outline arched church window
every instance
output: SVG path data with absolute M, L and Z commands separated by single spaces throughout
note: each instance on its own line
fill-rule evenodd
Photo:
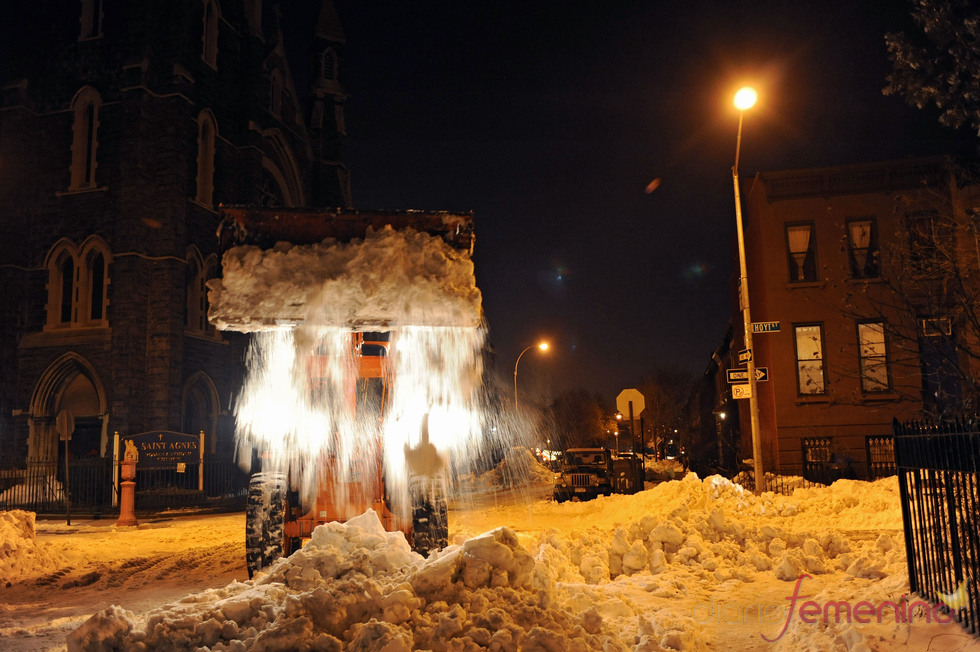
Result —
M 79 40 L 101 37 L 102 33 L 102 0 L 81 0 L 80 31 Z
M 99 113 L 101 98 L 97 92 L 89 86 L 77 92 L 72 104 L 73 119 L 72 132 L 72 151 L 70 177 L 70 189 L 75 190 L 94 188 L 96 183 Z
M 211 208 L 213 202 L 216 128 L 213 116 L 209 111 L 203 111 L 199 117 L 197 172 L 196 187 L 196 201 Z
M 267 170 L 263 168 L 260 189 L 260 205 L 272 208 L 284 206 L 284 194 L 279 183 L 271 173 Z
M 218 22 L 219 16 L 217 4 L 214 0 L 203 0 L 204 4 L 203 21 L 203 45 L 202 58 L 211 68 L 216 68 L 217 58 Z

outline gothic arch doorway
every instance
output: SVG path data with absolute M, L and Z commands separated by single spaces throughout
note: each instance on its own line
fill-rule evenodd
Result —
M 107 454 L 106 420 L 107 404 L 103 385 L 93 366 L 81 356 L 70 352 L 57 360 L 45 371 L 35 388 L 31 402 L 31 414 L 28 447 L 28 459 L 43 461 L 64 460 L 65 453 L 72 458 L 103 456 Z M 65 411 L 74 418 L 74 428 L 67 449 L 57 429 L 57 416 Z
M 193 434 L 205 432 L 205 450 L 207 454 L 214 455 L 217 450 L 217 431 L 218 395 L 214 383 L 204 372 L 197 372 L 189 378 L 185 384 L 182 403 L 182 432 Z

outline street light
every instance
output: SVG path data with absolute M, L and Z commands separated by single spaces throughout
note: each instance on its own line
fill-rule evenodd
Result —
M 515 363 L 514 372 L 514 394 L 515 412 L 517 411 L 518 407 L 517 385 L 518 367 L 521 357 L 528 351 L 534 348 L 537 348 L 542 351 L 546 351 L 549 347 L 548 342 L 543 341 L 541 342 L 527 347 L 519 354 Z
M 749 352 L 746 372 L 748 377 L 749 403 L 755 483 L 755 489 L 758 493 L 763 485 L 762 449 L 760 435 L 758 401 L 756 390 L 755 365 L 752 338 L 752 323 L 750 313 L 749 291 L 745 251 L 743 223 L 738 176 L 738 167 L 744 111 L 754 106 L 758 96 L 753 88 L 744 87 L 735 94 L 734 103 L 739 112 L 735 159 L 732 167 L 740 270 L 740 301 L 742 309 L 745 347 Z

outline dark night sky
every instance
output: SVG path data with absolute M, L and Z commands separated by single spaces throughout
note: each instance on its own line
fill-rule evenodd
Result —
M 520 362 L 520 389 L 551 394 L 580 386 L 611 401 L 622 388 L 634 387 L 660 367 L 701 374 L 728 326 L 730 279 L 735 269 L 732 176 L 737 120 L 730 96 L 745 81 L 760 90 L 760 105 L 746 115 L 740 171 L 744 182 L 759 170 L 800 168 L 958 151 L 974 145 L 972 136 L 939 127 L 934 111 L 919 111 L 881 93 L 889 68 L 883 34 L 910 25 L 905 2 L 692 2 L 566 1 L 502 2 L 335 0 L 347 39 L 342 81 L 347 91 L 347 154 L 356 207 L 474 211 L 476 223 L 476 272 L 501 377 L 510 383 L 518 352 L 545 335 L 555 348 L 547 357 L 529 351 Z M 643 189 L 656 176 L 662 185 L 649 195 Z

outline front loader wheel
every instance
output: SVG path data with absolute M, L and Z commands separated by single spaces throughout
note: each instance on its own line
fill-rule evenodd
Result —
M 284 527 L 289 512 L 288 497 L 288 480 L 285 474 L 276 472 L 255 473 L 250 480 L 246 508 L 246 533 L 245 540 L 247 569 L 249 578 L 255 573 L 269 566 L 276 560 L 289 552 Z
M 412 549 L 419 554 L 426 555 L 433 550 L 442 549 L 448 545 L 448 509 L 444 482 L 427 478 L 416 480 L 410 483 L 410 493 L 412 501 L 412 517 L 413 521 L 412 540 Z

